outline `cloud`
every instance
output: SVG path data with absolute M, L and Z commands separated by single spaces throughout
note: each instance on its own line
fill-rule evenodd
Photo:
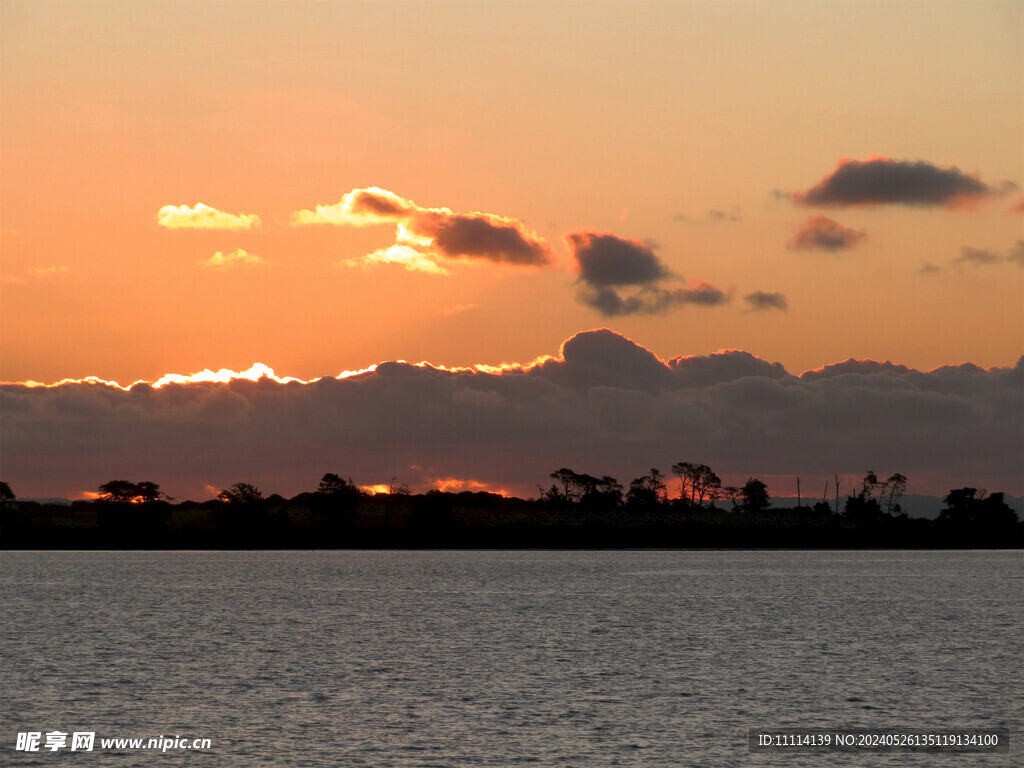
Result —
M 168 378 L 160 387 L 142 383 L 126 389 L 100 382 L 69 382 L 53 387 L 0 386 L 5 479 L 23 496 L 72 495 L 118 476 L 152 480 L 179 498 L 210 498 L 203 485 L 222 488 L 242 479 L 286 496 L 314 488 L 323 472 L 338 472 L 362 485 L 387 484 L 394 475 L 417 491 L 433 487 L 437 478 L 468 478 L 490 487 L 527 495 L 558 466 L 627 481 L 654 466 L 666 471 L 676 461 L 709 463 L 724 479 L 799 473 L 805 478 L 863 473 L 866 468 L 907 474 L 913 492 L 941 494 L 962 484 L 1020 494 L 1024 459 L 1024 358 L 1014 368 L 983 369 L 966 364 L 922 372 L 888 362 L 851 360 L 794 376 L 779 365 L 738 350 L 664 360 L 637 343 L 605 328 L 576 334 L 564 342 L 558 355 L 527 364 L 452 370 L 390 361 L 365 371 L 306 382 L 271 375 L 266 368 L 255 368 L 242 379 L 211 372 L 207 381 Z
M 929 262 L 924 262 L 919 271 L 922 274 L 935 274 L 941 271 L 940 267 L 934 264 Z
M 186 205 L 177 206 L 169 205 L 162 207 L 159 211 L 157 217 L 157 225 L 171 229 L 210 229 L 239 231 L 252 229 L 260 226 L 260 218 L 255 214 L 229 214 L 197 202 L 195 207 L 191 208 Z
M 595 288 L 644 284 L 658 281 L 671 276 L 670 272 L 654 253 L 650 246 L 639 241 L 619 237 L 613 234 L 583 231 L 566 235 L 566 241 L 578 265 L 580 279 Z
M 230 267 L 259 265 L 264 264 L 263 260 L 259 257 L 248 253 L 242 249 L 238 249 L 226 255 L 219 251 L 214 254 L 210 258 L 199 262 L 202 266 L 209 268 L 221 269 Z
M 1007 260 L 1020 266 L 1024 267 L 1024 240 L 1018 240 L 1014 246 L 1010 250 L 1007 256 Z
M 0 284 L 5 285 L 23 285 L 31 281 L 44 280 L 67 274 L 70 269 L 65 265 L 36 268 L 32 268 L 16 274 L 16 273 L 0 275 Z
M 742 221 L 742 217 L 738 211 L 739 210 L 729 211 L 724 211 L 716 209 L 708 210 L 707 217 L 710 221 L 716 222 L 737 223 Z
M 442 209 L 422 210 L 408 220 L 401 234 L 404 238 L 423 242 L 449 259 L 466 257 L 519 266 L 545 266 L 551 262 L 550 248 L 541 238 L 514 219 L 484 213 L 458 214 Z
M 421 252 L 409 246 L 396 244 L 373 252 L 367 255 L 361 260 L 348 259 L 342 262 L 345 266 L 367 268 L 381 264 L 398 264 L 408 271 L 423 272 L 430 274 L 443 275 L 449 274 L 448 270 L 441 265 L 432 254 Z
M 608 317 L 642 313 L 647 314 L 659 313 L 683 305 L 715 306 L 729 302 L 732 296 L 714 286 L 694 279 L 684 287 L 669 288 L 664 286 L 665 281 L 676 278 L 657 256 L 651 244 L 602 232 L 582 231 L 565 235 L 565 240 L 577 265 L 579 289 L 578 299 Z
M 961 255 L 952 260 L 954 264 L 969 264 L 981 266 L 988 266 L 1005 262 L 1024 267 L 1024 240 L 1019 240 L 1004 254 L 988 249 L 982 249 L 965 246 L 961 246 Z
M 379 187 L 351 190 L 338 204 L 297 211 L 292 216 L 293 225 L 327 224 L 347 226 L 360 226 L 387 223 L 396 224 L 395 244 L 371 253 L 363 259 L 365 264 L 399 263 L 409 270 L 448 274 L 442 260 L 481 260 L 516 266 L 546 267 L 552 260 L 550 248 L 544 240 L 518 220 L 489 213 L 457 213 L 445 208 L 425 208 Z
M 292 223 L 300 225 L 309 224 L 325 224 L 359 226 L 399 222 L 419 209 L 415 204 L 387 190 L 377 187 L 369 187 L 354 190 L 344 195 L 339 203 L 327 206 L 319 205 L 314 210 L 301 210 L 292 214 Z
M 834 252 L 851 248 L 857 245 L 866 238 L 866 233 L 844 227 L 826 216 L 819 214 L 809 218 L 798 227 L 786 248 L 803 250 L 816 249 Z
M 961 251 L 961 255 L 954 259 L 954 263 L 970 263 L 980 265 L 988 265 L 1002 261 L 1002 255 L 990 250 L 973 248 L 968 246 L 962 246 Z
M 739 209 L 735 208 L 731 211 L 726 211 L 719 209 L 712 209 L 707 212 L 703 221 L 714 223 L 740 223 L 743 219 Z M 696 222 L 701 220 L 692 218 L 684 214 L 678 214 L 673 220 L 680 222 Z
M 872 156 L 865 160 L 841 159 L 834 171 L 808 190 L 791 196 L 796 203 L 807 206 L 840 207 L 855 205 L 898 204 L 913 206 L 941 206 L 954 207 L 1000 194 L 1006 190 L 1005 186 L 994 188 L 954 167 L 942 168 L 924 161 L 893 160 L 882 156 Z
M 788 303 L 786 298 L 782 293 L 772 292 L 756 291 L 744 296 L 744 300 L 750 305 L 750 311 L 762 311 L 775 309 L 784 311 L 788 309 Z

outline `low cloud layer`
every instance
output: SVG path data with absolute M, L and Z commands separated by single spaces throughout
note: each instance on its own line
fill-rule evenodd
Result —
M 259 216 L 255 214 L 229 214 L 198 202 L 194 207 L 183 205 L 178 206 L 168 205 L 161 208 L 157 216 L 157 225 L 170 229 L 206 229 L 240 231 L 253 229 L 260 226 Z
M 549 244 L 517 219 L 486 213 L 457 213 L 445 208 L 424 208 L 377 186 L 349 191 L 338 204 L 293 213 L 292 222 L 296 225 L 328 224 L 346 226 L 362 226 L 392 222 L 396 226 L 395 243 L 370 254 L 363 259 L 363 265 L 398 263 L 408 270 L 448 274 L 443 260 L 480 260 L 515 266 L 545 267 L 552 262 Z
M 694 280 L 681 286 L 671 287 L 671 281 L 679 279 L 662 262 L 649 244 L 608 233 L 583 231 L 567 234 L 565 240 L 577 265 L 579 289 L 578 299 L 607 317 L 635 314 L 652 314 L 688 304 L 709 307 L 727 303 L 732 299 L 729 294 L 710 284 Z
M 792 238 L 786 246 L 791 249 L 804 250 L 822 250 L 833 252 L 849 249 L 861 243 L 867 236 L 864 232 L 845 227 L 821 214 L 811 217 L 798 226 Z
M 884 204 L 899 204 L 913 206 L 941 206 L 954 207 L 978 201 L 1007 191 L 1012 185 L 993 187 L 953 166 L 943 168 L 924 161 L 895 160 L 874 155 L 865 160 L 841 159 L 835 170 L 806 191 L 792 195 L 794 201 L 803 205 L 820 207 Z
M 674 461 L 701 461 L 730 478 L 799 474 L 804 478 L 862 474 L 868 469 L 907 474 L 911 492 L 936 494 L 965 485 L 1020 494 L 1024 456 L 1024 358 L 1012 368 L 986 370 L 967 364 L 923 372 L 886 362 L 851 360 L 794 376 L 779 365 L 738 350 L 664 360 L 620 334 L 601 328 L 568 338 L 556 357 L 502 368 L 449 370 L 397 362 L 382 363 L 370 371 L 309 382 L 264 377 L 221 381 L 223 372 L 194 383 L 171 377 L 160 388 L 140 383 L 127 391 L 104 383 L 69 383 L 51 387 L 0 386 L 4 478 L 20 496 L 77 495 L 113 478 L 150 479 L 178 498 L 210 498 L 209 490 L 244 481 L 287 495 L 314 488 L 323 472 L 338 472 L 361 485 L 386 484 L 394 477 L 420 491 L 435 478 L 462 478 L 528 495 L 559 466 L 627 481 L 654 466 L 667 470 Z

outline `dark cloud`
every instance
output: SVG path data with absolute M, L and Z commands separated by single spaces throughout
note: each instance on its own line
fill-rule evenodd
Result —
M 997 263 L 1003 260 L 1002 256 L 994 251 L 963 246 L 961 249 L 961 255 L 954 259 L 954 263 L 969 263 L 979 265 L 987 265 Z
M 544 266 L 551 262 L 550 249 L 546 243 L 515 220 L 487 214 L 460 214 L 432 211 L 424 211 L 416 214 L 408 223 L 408 231 L 414 235 L 432 240 L 431 248 L 450 258 L 481 258 L 492 261 L 522 266 Z
M 671 289 L 667 289 L 656 286 L 644 286 L 632 295 L 624 295 L 614 288 L 582 288 L 578 294 L 581 301 L 597 310 L 608 317 L 636 314 L 657 314 L 673 308 L 690 304 L 707 307 L 722 305 L 731 302 L 731 295 L 709 284 L 698 284 L 691 287 Z
M 789 378 L 788 374 L 780 363 L 770 363 L 742 350 L 721 350 L 713 354 L 705 356 L 678 356 L 667 360 L 666 364 L 673 372 L 677 386 L 693 387 L 714 385 L 752 376 L 774 379 Z
M 708 210 L 707 216 L 710 221 L 733 223 L 737 223 L 742 221 L 742 217 L 738 211 L 724 211 L 716 209 Z
M 620 237 L 608 233 L 580 232 L 566 235 L 566 241 L 577 263 L 580 280 L 593 288 L 616 287 L 654 283 L 670 276 L 670 272 L 654 253 L 652 247 L 640 241 Z
M 415 204 L 379 187 L 353 190 L 350 199 L 351 212 L 356 215 L 365 215 L 381 220 L 399 220 L 408 216 L 410 212 L 416 209 Z
M 744 300 L 750 305 L 750 311 L 762 311 L 772 309 L 782 310 L 784 311 L 788 309 L 788 303 L 786 298 L 782 293 L 772 292 L 756 291 L 744 296 Z
M 608 317 L 636 314 L 653 314 L 684 305 L 715 306 L 729 302 L 732 296 L 714 286 L 700 281 L 693 281 L 684 287 L 667 287 L 665 283 L 675 277 L 656 255 L 651 244 L 610 234 L 584 231 L 565 235 L 565 239 L 578 267 L 580 288 L 578 294 L 579 300 Z
M 919 271 L 922 274 L 935 274 L 941 271 L 940 267 L 934 264 L 929 262 L 925 262 L 921 267 Z
M 961 254 L 952 261 L 956 264 L 969 264 L 983 266 L 993 265 L 1005 262 L 1024 267 L 1024 240 L 1019 240 L 1005 254 L 989 249 L 982 249 L 965 246 L 961 246 Z
M 792 195 L 793 201 L 806 206 L 840 206 L 882 204 L 899 204 L 915 206 L 953 206 L 1003 193 L 1004 187 L 994 188 L 954 167 L 941 168 L 925 161 L 906 161 L 876 156 L 863 160 L 845 159 L 840 161 L 835 170 L 805 192 Z
M 863 241 L 866 237 L 866 233 L 845 227 L 823 215 L 819 214 L 809 218 L 797 228 L 792 238 L 786 246 L 791 249 L 816 249 L 834 252 L 851 248 Z
M 862 474 L 867 467 L 906 474 L 915 493 L 940 493 L 963 484 L 1020 494 L 1024 459 L 1024 358 L 1014 368 L 986 370 L 967 364 L 922 372 L 891 363 L 851 360 L 794 376 L 779 366 L 738 350 L 662 360 L 647 349 L 607 329 L 578 333 L 563 344 L 559 356 L 526 366 L 455 370 L 388 362 L 365 373 L 307 383 L 269 379 L 134 386 L 128 391 L 101 383 L 68 383 L 50 388 L 0 385 L 4 477 L 21 496 L 75 495 L 116 477 L 153 480 L 178 498 L 211 498 L 206 486 L 221 488 L 242 480 L 287 495 L 314 488 L 323 472 L 338 472 L 360 484 L 387 483 L 394 476 L 420 490 L 436 477 L 467 478 L 527 495 L 558 466 L 628 480 L 654 465 L 666 471 L 674 461 L 706 462 L 725 478 L 780 474 Z

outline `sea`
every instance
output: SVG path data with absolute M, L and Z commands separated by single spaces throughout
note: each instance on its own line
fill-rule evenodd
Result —
M 1007 551 L 529 551 L 41 551 L 0 553 L 0 763 L 23 766 L 308 766 L 406 768 L 673 766 L 1024 766 L 1024 553 Z M 946 749 L 785 748 L 769 752 L 751 751 L 751 735 L 795 730 L 986 734 L 1002 728 L 1004 752 L 961 753 Z

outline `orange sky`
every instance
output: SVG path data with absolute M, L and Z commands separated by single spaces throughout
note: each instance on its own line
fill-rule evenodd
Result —
M 799 372 L 848 357 L 886 359 L 925 370 L 951 362 L 1012 366 L 1024 349 L 1021 266 L 1011 258 L 1024 234 L 1019 204 L 1024 176 L 1024 5 L 1010 3 L 508 3 L 101 3 L 2 2 L 2 33 L 0 381 L 48 381 L 92 375 L 123 382 L 263 362 L 283 375 L 313 378 L 397 358 L 452 366 L 534 359 L 579 330 L 608 325 L 665 357 L 738 347 Z M 347 192 L 379 186 L 423 209 L 491 213 L 529 231 L 550 250 L 549 265 L 519 266 L 468 256 L 434 259 L 448 274 L 404 270 L 401 264 L 363 265 L 364 256 L 400 243 L 393 221 L 359 226 L 295 225 L 294 213 L 337 204 Z M 732 300 L 715 307 L 673 302 L 659 310 L 606 317 L 585 301 L 565 234 L 597 231 L 648 245 L 670 277 L 656 286 L 668 292 L 707 282 Z M 781 193 L 805 192 L 832 173 L 840 159 L 877 156 L 959 170 L 993 190 L 969 206 L 888 204 L 808 207 Z M 232 216 L 258 216 L 258 227 L 177 229 L 158 225 L 160 209 L 202 204 Z M 801 225 L 820 214 L 860 236 L 845 249 L 790 248 Z M 744 295 L 784 294 L 787 308 L 752 311 Z

